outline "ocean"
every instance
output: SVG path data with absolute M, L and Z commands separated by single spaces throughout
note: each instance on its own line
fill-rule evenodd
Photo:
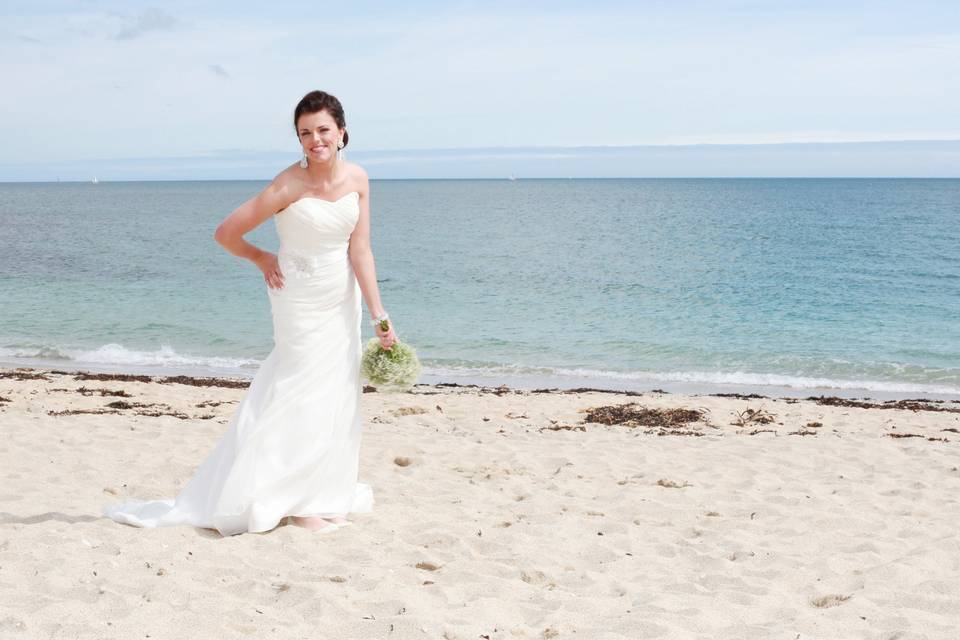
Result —
M 416 347 L 424 365 L 424 380 L 528 387 L 593 387 L 615 389 L 856 395 L 875 397 L 960 397 L 960 179 L 523 179 L 519 180 L 389 180 L 372 182 L 372 239 L 382 297 L 402 340 Z M 252 375 L 273 346 L 266 286 L 254 265 L 227 254 L 212 238 L 219 221 L 266 185 L 265 181 L 186 181 L 182 182 L 0 183 L 0 364 L 204 375 Z M 279 246 L 272 220 L 246 237 L 273 252 Z

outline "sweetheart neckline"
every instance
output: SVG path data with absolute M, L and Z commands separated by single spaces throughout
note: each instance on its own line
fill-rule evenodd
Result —
M 359 197 L 359 192 L 355 190 L 348 192 L 339 198 L 335 200 L 330 200 L 323 198 L 312 196 L 303 196 L 292 202 L 288 206 L 288 208 L 293 205 L 304 200 L 317 200 L 331 204 L 336 204 L 343 200 L 349 196 L 355 194 Z

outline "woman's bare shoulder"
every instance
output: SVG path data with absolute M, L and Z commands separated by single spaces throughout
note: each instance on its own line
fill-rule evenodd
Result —
M 361 176 L 366 178 L 367 174 L 364 168 L 358 164 L 354 162 L 344 162 L 346 168 L 350 171 L 352 176 Z
M 274 177 L 271 184 L 277 187 L 290 188 L 294 188 L 298 185 L 304 183 L 300 174 L 303 170 L 299 167 L 299 163 L 295 162 L 282 170 Z
M 300 167 L 294 163 L 277 174 L 263 190 L 260 195 L 262 201 L 275 212 L 284 209 L 288 205 L 300 198 L 305 191 L 303 182 L 296 172 Z
M 294 163 L 284 169 L 275 176 L 271 183 L 270 188 L 287 195 L 293 200 L 308 189 L 302 175 L 303 170 L 298 163 Z
M 365 193 L 368 189 L 368 185 L 369 179 L 366 171 L 360 165 L 350 162 L 346 162 L 346 167 L 350 181 L 354 185 L 356 190 L 361 193 Z

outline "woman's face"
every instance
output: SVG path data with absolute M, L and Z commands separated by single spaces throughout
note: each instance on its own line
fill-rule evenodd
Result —
M 336 123 L 332 116 L 324 110 L 315 113 L 303 114 L 298 121 L 298 134 L 303 151 L 310 162 L 329 162 L 335 157 L 338 150 L 338 142 L 342 139 L 343 131 L 338 128 Z

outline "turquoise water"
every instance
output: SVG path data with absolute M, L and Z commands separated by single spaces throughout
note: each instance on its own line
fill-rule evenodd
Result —
M 429 380 L 480 381 L 526 386 L 681 387 L 764 389 L 852 389 L 905 394 L 960 395 L 960 180 L 774 179 L 634 179 L 626 180 L 447 180 L 375 181 L 372 185 L 373 241 L 382 296 L 402 338 L 418 348 Z M 252 375 L 273 344 L 265 284 L 255 266 L 227 254 L 211 239 L 218 222 L 267 183 L 261 181 L 0 184 L 0 362 Z M 274 251 L 278 245 L 272 221 L 247 236 L 256 244 Z

